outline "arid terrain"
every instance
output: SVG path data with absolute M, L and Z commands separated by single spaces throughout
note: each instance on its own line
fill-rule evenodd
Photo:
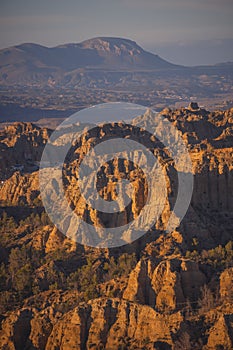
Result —
M 111 223 L 122 225 L 138 216 L 147 196 L 147 186 L 144 176 L 136 166 L 129 162 L 111 161 L 102 167 L 97 188 L 105 200 L 111 200 L 115 196 L 114 183 L 126 175 L 136 190 L 130 206 L 113 218 L 98 212 L 85 204 L 77 186 L 78 168 L 86 152 L 95 144 L 116 134 L 123 139 L 135 138 L 147 146 L 158 158 L 163 166 L 166 176 L 167 199 L 159 219 L 144 236 L 130 244 L 114 248 L 94 248 L 84 244 L 79 244 L 65 236 L 55 227 L 44 210 L 40 195 L 38 173 L 41 156 L 52 130 L 32 123 L 16 122 L 8 125 L 0 131 L 0 221 L 0 348 L 5 350 L 136 349 L 176 350 L 180 349 L 229 350 L 233 348 L 233 160 L 233 109 L 209 111 L 194 103 L 185 108 L 164 108 L 160 113 L 179 130 L 188 149 L 192 162 L 194 178 L 194 188 L 191 203 L 181 224 L 173 232 L 166 233 L 165 228 L 177 195 L 177 172 L 175 164 L 163 144 L 139 130 L 138 125 L 153 125 L 154 114 L 147 113 L 135 119 L 129 124 L 119 122 L 98 126 L 80 137 L 77 131 L 77 138 L 67 156 L 63 168 L 63 181 L 67 199 L 77 215 L 87 222 L 98 227 L 110 227 Z

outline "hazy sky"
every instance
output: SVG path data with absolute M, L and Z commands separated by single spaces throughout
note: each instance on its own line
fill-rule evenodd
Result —
M 164 56 L 172 61 L 187 64 L 215 63 L 221 61 L 233 60 L 233 0 L 81 0 L 0 0 L 0 48 L 25 42 L 34 42 L 49 46 L 53 46 L 67 42 L 79 42 L 86 39 L 98 36 L 118 36 L 132 39 L 145 48 Z

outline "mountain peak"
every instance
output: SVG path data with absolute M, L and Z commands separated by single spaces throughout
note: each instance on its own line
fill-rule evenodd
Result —
M 128 52 L 140 54 L 144 51 L 141 47 L 137 45 L 137 43 L 131 40 L 123 38 L 113 37 L 97 37 L 95 38 L 83 41 L 80 45 L 80 47 L 88 49 L 97 49 L 95 50 L 100 51 L 111 52 L 117 54 L 124 53 L 128 53 Z
M 98 37 L 86 40 L 78 44 L 81 50 L 91 50 L 103 59 L 105 65 L 108 66 L 127 68 L 130 69 L 134 68 L 138 69 L 171 68 L 175 66 L 159 57 L 159 56 L 146 51 L 135 42 L 129 39 L 117 37 Z

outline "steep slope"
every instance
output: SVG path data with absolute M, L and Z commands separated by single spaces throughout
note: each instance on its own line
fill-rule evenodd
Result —
M 83 49 L 87 49 L 91 50 L 97 54 L 98 56 L 102 58 L 103 62 L 101 65 L 114 69 L 118 68 L 119 69 L 125 68 L 132 69 L 152 69 L 171 68 L 176 66 L 164 60 L 157 55 L 155 55 L 144 50 L 135 42 L 128 39 L 116 38 L 100 37 L 102 38 L 96 38 L 84 41 L 79 45 Z
M 231 198 L 232 188 L 232 110 L 220 112 L 211 113 L 202 109 L 193 110 L 191 108 L 171 111 L 165 110 L 161 112 L 182 132 L 184 138 L 187 142 L 193 164 L 194 178 L 194 190 L 190 207 L 181 228 L 187 242 L 191 242 L 194 236 L 198 239 L 200 247 L 210 247 L 217 241 L 224 244 L 231 237 L 232 223 L 232 203 Z M 104 199 L 115 197 L 115 182 L 107 179 L 110 173 L 110 178 L 121 178 L 127 168 L 127 176 L 138 194 L 133 197 L 131 206 L 120 213 L 112 216 L 102 214 L 87 205 L 81 194 L 76 180 L 79 166 L 84 154 L 98 141 L 99 134 L 103 140 L 108 138 L 113 133 L 117 133 L 123 140 L 136 136 L 138 131 L 137 124 L 147 126 L 148 131 L 153 123 L 153 116 L 141 116 L 133 122 L 134 126 L 121 123 L 109 124 L 99 128 L 94 128 L 81 139 L 77 138 L 77 142 L 71 149 L 67 156 L 64 168 L 64 176 L 66 176 L 66 189 L 68 198 L 76 213 L 83 218 L 85 217 L 98 226 L 113 222 L 118 225 L 125 224 L 138 216 L 147 197 L 146 180 L 140 172 L 140 164 L 144 165 L 145 159 L 138 156 L 138 162 L 139 168 L 135 168 L 132 164 L 115 161 L 103 166 L 103 173 L 99 178 L 98 185 Z M 50 132 L 45 129 L 41 129 L 30 124 L 15 123 L 0 134 L 2 141 L 1 145 L 2 155 L 0 161 L 2 165 L 2 179 L 10 177 L 2 186 L 0 194 L 0 200 L 18 205 L 22 199 L 31 206 L 38 189 L 37 173 L 21 175 L 11 170 L 17 161 L 24 166 L 27 173 L 28 160 L 33 163 L 39 160 L 42 151 Z M 169 197 L 156 228 L 161 230 L 165 226 L 176 197 L 177 189 L 177 182 L 175 169 L 169 156 L 163 150 L 156 140 L 152 142 L 146 135 L 141 135 L 140 142 L 149 142 L 147 147 L 154 147 L 159 158 L 163 159 Z M 53 152 L 56 161 L 56 146 Z M 47 183 L 47 191 L 52 184 Z M 221 224 L 221 236 L 218 230 Z M 147 216 L 150 221 L 150 215 L 148 211 Z
M 193 164 L 194 180 L 194 191 L 190 207 L 181 225 L 172 233 L 165 233 L 162 228 L 172 208 L 173 196 L 172 191 L 175 181 L 173 164 L 160 143 L 141 132 L 139 142 L 145 142 L 163 158 L 167 181 L 167 188 L 171 201 L 167 203 L 157 226 L 152 228 L 145 236 L 129 245 L 119 248 L 110 249 L 92 248 L 72 241 L 57 230 L 44 213 L 38 189 L 38 171 L 14 170 L 12 174 L 6 166 L 6 160 L 12 165 L 17 159 L 22 165 L 27 166 L 28 155 L 20 151 L 25 148 L 33 162 L 38 160 L 51 131 L 39 128 L 29 123 L 16 123 L 7 127 L 0 135 L 2 150 L 2 173 L 6 177 L 0 187 L 0 280 L 1 284 L 0 299 L 0 348 L 16 350 L 95 349 L 143 349 L 172 350 L 187 349 L 200 350 L 233 349 L 233 316 L 232 311 L 233 269 L 232 265 L 233 251 L 232 234 L 233 230 L 232 203 L 233 180 L 232 173 L 232 144 L 233 110 L 209 112 L 192 103 L 188 108 L 172 110 L 166 109 L 161 113 L 180 130 L 187 144 Z M 133 120 L 131 125 L 120 123 L 101 125 L 76 140 L 68 154 L 64 168 L 64 183 L 69 191 L 69 199 L 78 214 L 97 225 L 102 225 L 107 223 L 96 211 L 86 207 L 79 195 L 75 182 L 78 172 L 78 166 L 83 156 L 99 139 L 113 135 L 128 138 L 134 134 L 136 125 L 152 125 L 154 114 L 147 113 Z M 134 219 L 143 204 L 146 193 L 142 175 L 131 164 L 114 161 L 110 166 L 102 166 L 103 176 L 99 184 L 104 198 L 113 198 L 115 194 L 112 186 L 108 186 L 107 179 L 121 178 L 123 171 L 132 179 L 135 174 L 134 185 L 138 194 L 132 201 L 131 214 Z M 124 215 L 119 219 L 118 225 L 124 223 L 128 216 Z

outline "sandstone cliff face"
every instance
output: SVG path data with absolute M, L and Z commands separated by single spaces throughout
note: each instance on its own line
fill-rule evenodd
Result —
M 37 308 L 25 307 L 17 312 L 11 313 L 2 323 L 2 329 L 0 333 L 0 344 L 3 349 L 21 350 L 26 349 L 30 350 L 83 349 L 97 349 L 101 348 L 112 350 L 120 348 L 131 349 L 179 349 L 177 341 L 182 333 L 188 331 L 191 335 L 191 339 L 200 330 L 202 337 L 208 339 L 205 346 L 198 345 L 194 349 L 214 350 L 221 346 L 227 350 L 232 349 L 232 329 L 233 323 L 232 314 L 227 314 L 220 311 L 215 312 L 214 321 L 207 320 L 195 317 L 186 322 L 181 312 L 175 312 L 170 315 L 158 312 L 152 307 L 117 298 L 102 298 L 91 300 L 87 303 L 78 303 L 66 311 L 64 305 L 64 298 L 60 297 L 55 304 L 55 299 L 51 307 L 48 301 L 41 310 Z M 190 346 L 185 348 L 191 348 L 191 341 Z
M 31 174 L 27 174 L 23 175 L 19 172 L 15 172 L 8 180 L 6 180 L 0 190 L 0 201 L 6 202 L 7 204 L 18 205 L 32 205 L 34 200 L 39 196 L 39 192 L 38 171 Z
M 211 328 L 209 331 L 209 334 L 207 346 L 204 348 L 210 350 L 215 349 L 221 346 L 224 349 L 232 349 L 233 345 L 232 337 L 233 325 L 233 319 L 232 315 L 221 315 L 219 318 Z
M 150 257 L 146 260 L 141 260 L 130 274 L 127 287 L 124 292 L 123 297 L 129 300 L 138 302 L 141 304 L 147 304 L 159 310 L 174 310 L 182 308 L 188 298 L 191 300 L 196 300 L 200 291 L 200 287 L 204 285 L 206 281 L 206 277 L 199 269 L 198 264 L 187 260 L 180 260 L 175 258 L 161 261 L 162 262 L 156 264 Z
M 140 348 L 153 349 L 156 342 L 164 342 L 167 346 L 172 344 L 172 335 L 180 328 L 183 318 L 179 312 L 174 314 L 168 318 L 148 306 L 136 304 L 128 301 L 117 299 L 95 299 L 85 304 L 80 302 L 79 306 L 61 316 L 53 316 L 52 309 L 48 308 L 41 313 L 35 309 L 25 308 L 10 316 L 3 323 L 3 329 L 0 334 L 0 341 L 2 346 L 9 346 L 8 349 L 44 349 L 49 350 L 62 349 L 66 350 L 75 349 L 92 349 L 103 348 L 112 350 L 121 346 L 130 349 Z M 24 337 L 20 336 L 23 329 Z
M 30 333 L 30 322 L 32 315 L 31 310 L 23 309 L 11 314 L 7 319 L 3 321 L 2 326 L 2 330 L 0 334 L 0 342 L 2 349 L 10 349 L 14 350 L 19 349 L 23 349 L 28 337 Z
M 0 165 L 0 177 L 3 178 L 8 177 L 11 171 L 11 166 L 18 164 L 25 165 L 27 161 L 40 161 L 41 155 L 44 147 L 51 133 L 51 130 L 45 128 L 41 128 L 31 123 L 23 123 L 17 122 L 8 126 L 2 131 L 0 133 L 0 148 L 1 152 Z
M 34 297 L 27 299 L 23 308 L 17 311 L 10 313 L 2 322 L 2 326 L 0 332 L 0 345 L 1 349 L 11 349 L 16 350 L 23 349 L 39 349 L 37 350 L 45 349 L 50 334 L 51 334 L 53 327 L 62 316 L 74 307 L 78 305 L 79 301 L 79 293 L 76 291 L 69 291 L 65 292 L 59 291 L 47 291 Z
M 182 320 L 182 316 L 178 313 L 173 315 L 167 323 L 166 317 L 155 312 L 152 308 L 116 299 L 99 300 L 97 299 L 88 303 L 88 305 L 81 305 L 68 314 L 59 322 L 55 326 L 48 340 L 46 350 L 55 349 L 58 345 L 67 350 L 72 348 L 89 349 L 97 348 L 114 349 L 124 345 L 127 348 L 142 348 L 143 346 L 147 349 L 152 349 L 156 341 L 166 341 L 167 344 L 172 343 L 172 331 L 178 329 Z M 71 338 L 71 334 L 75 332 L 77 335 L 76 339 Z M 88 335 L 86 332 L 88 328 Z
M 231 300 L 233 296 L 233 287 L 232 289 L 233 283 L 233 268 L 227 268 L 220 276 L 220 296 L 225 299 L 227 300 Z

